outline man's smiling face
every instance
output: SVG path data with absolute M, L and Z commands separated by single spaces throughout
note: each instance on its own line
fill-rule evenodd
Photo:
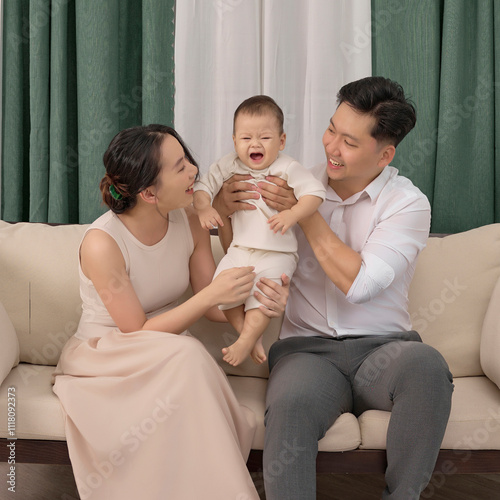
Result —
M 368 114 L 361 114 L 345 103 L 341 103 L 330 121 L 329 125 L 323 136 L 323 143 L 326 155 L 329 184 L 341 198 L 345 199 L 362 190 L 375 179 L 392 159 L 395 152 L 394 146 L 386 143 L 379 143 L 371 134 L 376 119 Z

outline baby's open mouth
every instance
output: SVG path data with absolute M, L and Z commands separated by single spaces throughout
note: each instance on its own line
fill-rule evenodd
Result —
M 263 154 L 261 153 L 251 153 L 250 156 L 251 159 L 255 161 L 259 161 L 263 158 Z

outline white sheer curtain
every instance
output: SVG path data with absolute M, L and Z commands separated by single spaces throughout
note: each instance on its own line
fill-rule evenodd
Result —
M 370 0 L 181 0 L 176 3 L 175 71 L 176 90 L 175 107 L 175 127 L 193 151 L 200 163 L 201 170 L 205 171 L 212 162 L 233 149 L 232 136 L 232 120 L 234 111 L 241 101 L 255 94 L 266 94 L 274 98 L 284 111 L 287 140 L 285 151 L 309 168 L 324 159 L 321 138 L 335 109 L 336 93 L 343 84 L 371 74 Z

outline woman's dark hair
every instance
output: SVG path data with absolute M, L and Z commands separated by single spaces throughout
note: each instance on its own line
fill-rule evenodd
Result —
M 379 141 L 387 141 L 396 147 L 416 124 L 416 111 L 412 102 L 405 97 L 403 88 L 398 83 L 383 77 L 374 76 L 361 79 L 347 84 L 341 88 L 337 95 L 337 105 L 345 103 L 358 112 L 371 115 L 375 118 L 375 124 L 371 132 L 372 137 Z
M 271 97 L 264 95 L 256 95 L 247 99 L 240 104 L 235 111 L 233 121 L 233 135 L 235 130 L 234 126 L 236 122 L 237 117 L 241 114 L 257 115 L 260 116 L 264 114 L 269 113 L 275 116 L 278 122 L 278 127 L 280 131 L 280 135 L 283 134 L 284 117 L 283 112 L 279 106 Z
M 145 126 L 137 126 L 120 131 L 112 140 L 103 157 L 106 173 L 100 183 L 100 188 L 104 203 L 115 213 L 120 214 L 135 206 L 138 194 L 146 188 L 155 184 L 161 169 L 160 158 L 160 149 L 165 136 L 170 135 L 179 141 L 190 163 L 197 165 L 192 155 L 178 134 L 173 128 L 164 125 L 152 124 Z

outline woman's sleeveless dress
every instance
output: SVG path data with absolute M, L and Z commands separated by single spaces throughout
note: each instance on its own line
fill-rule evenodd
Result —
M 254 432 L 254 414 L 238 403 L 222 370 L 198 340 L 190 336 L 150 331 L 142 331 L 124 334 L 117 329 L 93 286 L 80 270 L 80 277 L 83 312 L 77 332 L 64 347 L 55 375 L 54 389 L 64 408 L 68 448 L 81 500 L 243 500 L 259 498 L 246 467 L 246 462 Z M 169 228 L 164 239 L 149 248 L 135 239 L 116 215 L 108 211 L 89 228 L 104 230 L 113 237 L 121 249 L 131 281 L 148 317 L 172 308 L 189 284 L 189 259 L 194 247 L 188 221 L 184 209 L 169 213 Z M 121 286 L 118 277 L 109 288 Z

